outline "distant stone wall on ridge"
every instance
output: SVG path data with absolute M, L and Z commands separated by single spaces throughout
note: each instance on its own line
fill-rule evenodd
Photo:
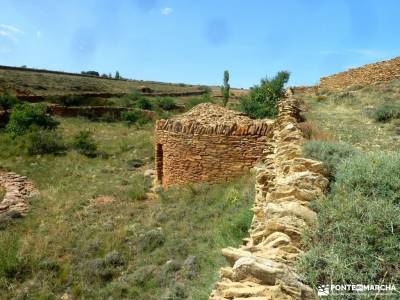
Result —
M 395 79 L 400 78 L 400 56 L 393 59 L 371 64 L 368 64 L 358 68 L 350 69 L 346 71 L 325 77 L 320 78 L 320 82 L 319 86 L 321 89 L 336 90 L 342 89 L 347 87 L 356 85 L 365 86 L 375 84 L 381 82 L 390 81 Z

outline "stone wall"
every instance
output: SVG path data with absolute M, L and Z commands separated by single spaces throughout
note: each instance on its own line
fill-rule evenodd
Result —
M 64 117 L 79 117 L 98 118 L 106 116 L 114 117 L 116 119 L 121 119 L 121 113 L 125 111 L 132 111 L 133 109 L 123 107 L 103 106 L 77 106 L 73 107 L 69 106 L 49 105 L 48 108 L 48 113 L 52 115 Z M 155 113 L 151 111 L 145 110 L 141 110 L 141 113 L 145 116 L 149 117 L 151 119 L 155 119 Z
M 329 76 L 320 78 L 320 82 L 319 87 L 325 89 L 332 90 L 336 90 L 345 88 L 350 86 L 357 85 L 363 86 L 375 84 L 381 82 L 390 81 L 400 77 L 400 57 L 396 57 L 396 58 L 389 60 L 371 64 L 366 65 L 358 68 L 350 69 L 344 72 L 339 73 Z
M 6 192 L 4 198 L 0 200 L 0 227 L 10 219 L 19 217 L 23 216 L 27 213 L 28 207 L 27 202 L 29 198 L 38 193 L 34 186 L 25 176 L 21 176 L 12 172 L 8 172 L 0 170 L 0 187 L 5 188 Z
M 323 174 L 322 163 L 302 157 L 301 148 L 304 139 L 298 126 L 299 112 L 299 105 L 292 95 L 280 103 L 278 117 L 264 147 L 263 164 L 257 168 L 256 187 L 256 195 L 253 210 L 254 214 L 248 238 L 244 239 L 244 245 L 237 248 L 223 248 L 222 253 L 231 265 L 220 269 L 220 278 L 211 294 L 210 299 L 214 300 L 275 299 L 316 299 L 314 292 L 311 288 L 304 284 L 294 268 L 294 263 L 297 257 L 301 252 L 301 233 L 306 227 L 312 226 L 317 214 L 309 208 L 310 201 L 323 193 L 329 182 Z
M 270 120 L 253 120 L 239 112 L 227 109 L 221 106 L 209 103 L 204 103 L 198 105 L 186 113 L 167 119 L 157 120 L 155 128 L 155 147 L 156 167 L 158 183 L 164 186 L 182 184 L 190 182 L 214 182 L 226 180 L 242 174 L 256 165 L 257 161 L 262 157 L 263 150 L 274 121 Z
M 224 180 L 237 176 L 252 168 L 261 157 L 268 138 L 264 135 L 248 135 L 216 134 L 211 133 L 203 134 L 195 134 L 162 130 L 156 130 L 156 165 L 158 177 L 158 182 L 164 186 L 194 182 L 200 182 L 205 181 L 212 182 Z
M 296 86 L 288 88 L 291 89 L 294 94 L 313 94 L 317 92 L 318 90 L 318 86 Z

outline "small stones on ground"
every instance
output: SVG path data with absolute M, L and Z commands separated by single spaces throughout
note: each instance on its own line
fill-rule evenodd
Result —
M 144 174 L 145 177 L 155 177 L 156 175 L 156 173 L 154 169 L 149 169 L 145 171 Z
M 107 205 L 112 203 L 115 202 L 115 198 L 111 196 L 100 196 L 95 199 L 96 206 L 97 205 Z
M 2 199 L 0 199 L 0 215 L 1 223 L 8 223 L 8 220 L 20 217 L 26 215 L 28 208 L 27 204 L 27 200 L 34 195 L 38 194 L 38 192 L 33 185 L 27 178 L 26 176 L 22 176 L 12 172 L 6 172 L 0 170 L 0 185 L 5 191 L 4 195 Z

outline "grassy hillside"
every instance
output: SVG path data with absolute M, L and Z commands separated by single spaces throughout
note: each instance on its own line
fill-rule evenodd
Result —
M 87 77 L 68 75 L 45 73 L 41 73 L 26 71 L 0 69 L 0 90 L 10 90 L 16 93 L 30 95 L 45 96 L 82 93 L 130 93 L 139 87 L 144 85 L 150 88 L 155 92 L 176 92 L 199 91 L 199 86 L 192 86 L 181 84 L 162 83 L 149 81 L 136 81 L 112 80 L 94 77 Z
M 31 201 L 28 216 L 7 225 L 0 230 L 0 293 L 2 299 L 60 299 L 64 294 L 77 299 L 163 299 L 185 299 L 190 296 L 194 299 L 206 299 L 216 278 L 219 267 L 224 262 L 219 250 L 225 246 L 238 244 L 245 235 L 252 216 L 250 209 L 254 194 L 254 184 L 252 176 L 246 176 L 228 183 L 213 185 L 190 185 L 161 192 L 159 201 L 148 197 L 149 180 L 143 176 L 144 170 L 153 165 L 153 124 L 129 128 L 120 122 L 108 123 L 93 122 L 83 119 L 59 119 L 59 130 L 68 144 L 73 136 L 84 128 L 93 132 L 100 156 L 89 158 L 71 150 L 59 155 L 39 155 L 29 156 L 21 151 L 19 141 L 12 140 L 4 130 L 0 131 L 0 166 L 27 176 L 34 181 L 40 191 L 40 196 Z
M 400 81 L 397 80 L 392 82 L 374 86 L 366 87 L 356 90 L 346 90 L 338 92 L 320 91 L 319 95 L 313 95 L 304 99 L 308 107 L 308 111 L 305 115 L 307 120 L 317 126 L 323 131 L 333 136 L 335 140 L 346 142 L 366 151 L 383 150 L 394 150 L 399 149 L 400 143 L 400 135 L 396 134 L 395 128 L 400 126 L 400 115 L 389 119 L 384 122 L 376 121 L 374 115 L 386 107 L 396 109 L 400 106 Z
M 302 125 L 304 132 L 313 140 L 305 144 L 303 151 L 306 156 L 323 161 L 331 179 L 330 192 L 324 197 L 313 202 L 313 208 L 319 213 L 316 227 L 306 233 L 304 240 L 304 249 L 308 250 L 301 258 L 298 265 L 299 270 L 304 274 L 308 283 L 315 287 L 322 284 L 397 284 L 400 280 L 400 204 L 399 200 L 400 188 L 400 127 L 400 107 L 399 103 L 400 89 L 400 81 L 393 82 L 357 89 L 350 89 L 337 92 L 321 91 L 317 94 L 302 97 L 308 110 L 305 114 L 307 122 Z M 356 297 L 360 299 L 369 299 L 373 297 L 381 299 L 397 299 L 400 295 L 398 291 L 396 294 L 374 296 L 370 294 Z M 341 295 L 334 299 L 354 299 L 349 295 Z

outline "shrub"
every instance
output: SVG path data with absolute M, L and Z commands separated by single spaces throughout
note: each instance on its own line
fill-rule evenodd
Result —
M 146 198 L 146 194 L 148 191 L 151 185 L 150 180 L 146 177 L 140 174 L 141 175 L 134 175 L 131 189 L 128 193 L 129 197 L 133 200 L 145 200 Z
M 206 93 L 201 97 L 195 97 L 190 99 L 185 103 L 185 107 L 188 109 L 190 109 L 198 105 L 198 104 L 205 103 L 213 103 L 215 102 L 211 99 L 210 94 Z
M 135 106 L 136 107 L 140 109 L 147 110 L 152 110 L 153 107 L 151 103 L 147 98 L 143 97 L 141 97 L 136 101 Z
M 5 93 L 0 94 L 0 110 L 6 110 L 10 109 L 17 104 L 20 103 L 20 102 L 17 97 L 16 97 L 12 95 L 8 92 L 3 92 Z
M 351 160 L 346 160 L 338 166 L 335 188 L 345 192 L 359 191 L 363 195 L 367 197 L 379 197 L 392 200 L 400 205 L 400 153 L 389 153 L 380 152 L 364 155 L 354 156 Z
M 168 111 L 176 108 L 177 106 L 174 98 L 168 97 L 161 97 L 157 98 L 157 104 L 161 109 L 166 110 Z
M 157 228 L 148 231 L 140 236 L 139 247 L 141 250 L 148 251 L 152 251 L 157 248 L 163 245 L 165 241 L 165 236 L 161 228 Z
M 336 143 L 320 141 L 308 141 L 303 146 L 303 154 L 307 157 L 315 159 L 323 162 L 327 172 L 331 176 L 335 176 L 337 168 L 340 162 L 348 158 L 353 156 L 359 152 L 354 147 L 349 144 L 343 143 Z
M 378 122 L 386 122 L 392 120 L 390 119 L 399 118 L 400 116 L 400 109 L 397 107 L 385 104 L 386 105 L 381 105 L 376 108 L 376 109 L 372 111 L 372 115 L 371 115 L 374 120 Z
M 357 155 L 342 162 L 337 169 L 336 181 L 330 195 L 315 202 L 314 207 L 318 212 L 317 226 L 305 234 L 304 245 L 309 247 L 308 251 L 300 257 L 298 268 L 306 276 L 307 282 L 315 287 L 320 284 L 332 282 L 336 284 L 377 284 L 392 284 L 400 281 L 400 271 L 398 262 L 400 258 L 400 235 L 396 234 L 400 227 L 400 208 L 399 204 L 400 178 L 400 172 L 398 167 L 400 163 L 400 155 L 396 153 L 374 153 L 366 155 Z
M 121 100 L 122 105 L 125 107 L 134 107 L 137 101 L 145 97 L 138 92 L 139 91 L 135 91 L 130 94 L 124 96 L 120 98 Z
M 305 138 L 309 140 L 313 140 L 326 141 L 334 140 L 334 137 L 328 132 L 321 131 L 315 124 L 307 121 L 306 122 L 302 122 L 298 123 L 299 128 L 302 132 Z
M 245 113 L 250 117 L 255 119 L 257 118 L 276 117 L 277 113 L 277 102 L 285 96 L 284 85 L 289 81 L 290 73 L 286 71 L 281 71 L 276 74 L 273 78 L 269 79 L 268 77 L 261 79 L 260 84 L 255 86 L 251 88 L 249 96 L 245 96 L 240 98 L 241 110 Z
M 71 96 L 60 97 L 57 99 L 56 100 L 57 103 L 64 106 L 79 106 L 85 104 L 85 100 L 86 100 L 84 96 L 76 95 L 69 95 Z
M 46 129 L 53 129 L 57 127 L 59 123 L 49 115 L 47 113 L 47 109 L 46 105 L 38 104 L 27 104 L 25 103 L 16 105 L 11 112 L 9 121 L 6 127 L 6 129 L 12 137 L 16 137 L 24 134 L 31 126 L 35 125 L 41 128 Z
M 305 275 L 308 283 L 315 287 L 320 284 L 324 284 L 332 282 L 336 284 L 374 284 L 378 283 L 383 284 L 400 282 L 400 272 L 398 262 L 400 258 L 400 236 L 392 231 L 400 228 L 400 211 L 399 206 L 386 199 L 368 198 L 356 193 L 345 194 L 340 193 L 321 200 L 314 204 L 315 208 L 319 211 L 317 225 L 314 232 L 309 232 L 305 235 L 304 244 L 309 247 L 308 251 L 300 257 L 298 268 L 301 273 Z
M 95 141 L 92 137 L 90 132 L 88 131 L 81 131 L 76 135 L 74 136 L 72 144 L 73 148 L 79 153 L 84 155 L 88 157 L 95 157 L 97 154 L 97 145 Z
M 29 155 L 48 154 L 60 154 L 66 151 L 66 147 L 61 136 L 57 131 L 43 130 L 38 128 L 34 128 L 28 132 L 24 137 L 24 141 L 26 149 Z
M 267 116 L 276 115 L 275 108 L 272 109 L 264 104 L 253 100 L 249 97 L 248 96 L 244 96 L 240 98 L 240 104 L 239 109 L 250 117 L 254 119 L 259 119 L 263 118 Z
M 198 90 L 202 91 L 206 91 L 204 92 L 207 93 L 211 94 L 212 90 L 209 86 L 203 85 L 202 85 L 198 87 Z
M 133 110 L 131 111 L 126 111 L 121 113 L 121 119 L 129 126 L 136 124 L 137 125 L 141 126 L 149 122 L 150 122 L 151 119 L 142 112 L 138 110 Z

